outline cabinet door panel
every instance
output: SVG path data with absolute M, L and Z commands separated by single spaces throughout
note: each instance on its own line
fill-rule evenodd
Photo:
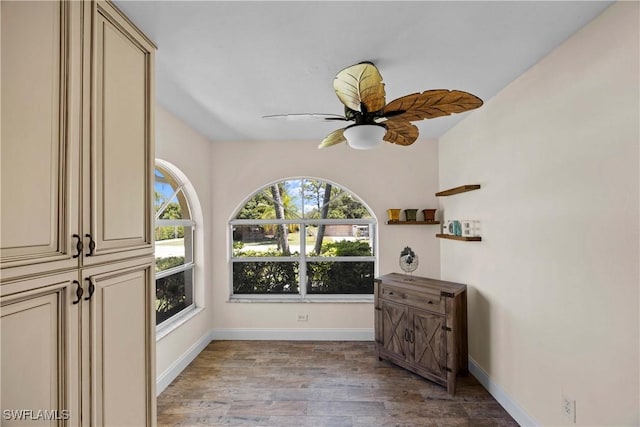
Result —
M 154 328 L 151 302 L 154 286 L 151 260 L 143 265 L 110 271 L 90 269 L 96 274 L 85 273 L 85 278 L 90 278 L 95 287 L 94 293 L 89 302 L 91 324 L 89 332 L 91 377 L 90 389 L 96 391 L 92 408 L 92 423 L 96 425 L 140 426 L 151 425 L 154 413 L 152 405 L 154 400 L 152 347 L 155 340 L 153 334 Z M 111 264 L 104 268 L 118 268 Z
M 73 305 L 71 300 L 77 285 L 70 278 L 75 276 L 71 273 L 23 282 L 14 284 L 19 287 L 37 289 L 4 296 L 0 299 L 1 309 L 0 331 L 2 352 L 0 377 L 1 381 L 2 408 L 4 412 L 2 425 L 57 425 L 60 420 L 68 420 L 69 425 L 79 425 L 78 399 L 79 355 L 78 305 Z
M 408 309 L 404 306 L 392 303 L 382 299 L 381 305 L 382 313 L 382 343 L 384 350 L 395 355 L 401 356 L 403 360 L 407 359 L 407 343 L 406 338 L 408 331 Z
M 414 361 L 422 368 L 427 370 L 439 377 L 446 379 L 446 372 L 443 368 L 447 367 L 446 335 L 444 329 L 446 317 L 423 311 L 413 310 L 413 323 L 414 331 L 412 356 Z
M 90 233 L 96 244 L 93 258 L 87 258 L 84 264 L 92 264 L 94 259 L 110 253 L 135 250 L 150 253 L 152 249 L 151 232 L 151 203 L 153 148 L 151 84 L 153 65 L 153 47 L 146 43 L 124 19 L 115 12 L 109 4 L 98 3 L 96 15 L 95 78 L 95 107 L 92 119 L 91 174 L 91 204 Z
M 78 159 L 71 156 L 77 152 L 78 135 L 69 127 L 78 123 L 69 118 L 78 107 L 79 75 L 72 69 L 74 64 L 79 64 L 79 25 L 71 20 L 78 18 L 79 4 L 53 2 L 1 2 L 1 141 L 1 174 L 0 255 L 3 268 L 43 262 L 66 261 L 66 265 L 56 265 L 55 269 L 78 263 L 70 257 L 70 235 L 77 231 L 77 215 L 71 206 L 77 207 L 78 187 L 72 190 L 70 184 L 70 174 Z M 3 272 L 4 277 L 10 276 L 9 272 Z

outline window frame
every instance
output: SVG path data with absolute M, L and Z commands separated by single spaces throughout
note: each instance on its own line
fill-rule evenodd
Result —
M 184 241 L 185 245 L 185 261 L 187 257 L 187 252 L 190 251 L 190 261 L 155 273 L 154 287 L 157 293 L 157 286 L 158 280 L 183 272 L 190 271 L 190 284 L 185 283 L 185 294 L 190 296 L 190 303 L 176 313 L 156 324 L 156 332 L 164 330 L 179 322 L 197 308 L 196 299 L 196 255 L 195 251 L 196 243 L 196 232 L 197 224 L 193 217 L 193 207 L 188 192 L 186 183 L 178 177 L 178 174 L 173 166 L 156 160 L 154 167 L 154 186 L 156 181 L 155 170 L 159 170 L 166 182 L 174 191 L 154 214 L 154 257 L 155 255 L 155 233 L 158 227 L 173 226 L 185 227 Z M 159 219 L 161 215 L 175 197 L 183 210 L 186 206 L 188 218 L 184 219 Z M 185 234 L 189 226 L 189 239 Z
M 235 211 L 228 225 L 229 255 L 229 301 L 234 302 L 250 301 L 279 302 L 370 302 L 374 299 L 373 291 L 369 294 L 349 294 L 345 293 L 327 294 L 309 293 L 307 289 L 307 263 L 314 262 L 373 262 L 374 277 L 378 268 L 378 221 L 374 214 L 367 204 L 353 192 L 343 186 L 325 179 L 309 177 L 284 178 L 270 183 L 261 187 L 246 198 Z M 288 256 L 256 257 L 234 257 L 234 227 L 241 225 L 275 225 L 273 224 L 300 225 L 300 235 L 305 236 L 307 226 L 324 224 L 341 225 L 365 225 L 369 227 L 369 236 L 372 255 L 368 256 L 311 256 L 306 253 L 306 240 L 301 237 L 299 254 Z M 330 184 L 334 187 L 346 192 L 366 208 L 370 217 L 357 219 L 313 219 L 309 218 L 277 219 L 239 219 L 235 218 L 248 202 L 261 192 L 275 184 L 297 180 L 314 180 Z M 299 292 L 292 294 L 281 293 L 275 294 L 254 293 L 242 294 L 234 294 L 233 269 L 236 262 L 299 262 L 298 279 Z

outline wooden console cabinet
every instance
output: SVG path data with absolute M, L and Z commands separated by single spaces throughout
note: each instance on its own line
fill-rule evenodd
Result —
M 446 387 L 450 395 L 455 393 L 456 378 L 459 373 L 466 374 L 468 361 L 467 334 L 466 285 L 438 280 L 395 273 L 391 273 L 375 279 L 374 283 L 375 305 L 375 329 L 376 353 L 380 359 L 386 359 L 427 379 Z

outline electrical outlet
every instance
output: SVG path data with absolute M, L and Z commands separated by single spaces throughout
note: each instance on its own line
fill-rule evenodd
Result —
M 570 420 L 572 423 L 576 423 L 576 401 L 571 399 L 563 394 L 562 396 L 562 403 L 561 401 L 562 407 L 561 406 L 562 412 L 566 418 Z
M 308 320 L 308 314 L 300 314 L 297 316 L 297 320 L 300 322 L 307 322 Z

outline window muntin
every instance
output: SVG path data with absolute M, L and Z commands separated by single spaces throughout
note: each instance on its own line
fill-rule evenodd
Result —
M 182 184 L 166 169 L 157 165 L 155 171 L 154 199 L 155 203 L 155 247 L 156 269 L 156 324 L 159 325 L 180 313 L 194 306 L 193 292 L 194 282 L 194 231 L 195 223 L 191 218 L 191 210 Z
M 265 256 L 276 257 L 290 257 L 294 254 L 298 253 L 300 248 L 300 228 L 295 224 L 280 224 L 275 222 L 267 223 L 262 222 L 258 223 L 243 223 L 235 224 L 233 228 L 233 256 L 238 258 L 261 257 Z M 286 236 L 286 246 L 280 236 Z
M 373 294 L 373 289 L 374 261 L 341 262 L 319 261 L 319 262 L 307 262 L 307 292 L 310 294 Z
M 232 247 L 231 267 L 232 279 L 232 295 L 263 297 L 270 295 L 295 298 L 312 298 L 322 295 L 369 295 L 373 293 L 373 281 L 376 258 L 375 250 L 376 222 L 368 209 L 357 197 L 338 186 L 318 179 L 304 178 L 287 180 L 269 185 L 255 193 L 243 206 L 230 224 Z
M 156 278 L 156 323 L 161 324 L 191 306 L 193 302 L 193 297 L 192 292 L 194 287 L 189 285 L 193 282 L 193 269 L 190 268 L 170 274 L 161 276 Z
M 311 222 L 306 225 L 306 256 L 313 256 L 330 257 L 343 256 L 373 256 L 373 252 L 372 237 L 374 228 L 372 224 L 367 223 L 363 224 L 338 221 L 324 223 L 317 223 Z
M 251 261 L 242 261 L 233 263 L 233 270 L 234 294 L 299 294 L 299 262 L 281 262 L 278 260 L 253 260 Z

